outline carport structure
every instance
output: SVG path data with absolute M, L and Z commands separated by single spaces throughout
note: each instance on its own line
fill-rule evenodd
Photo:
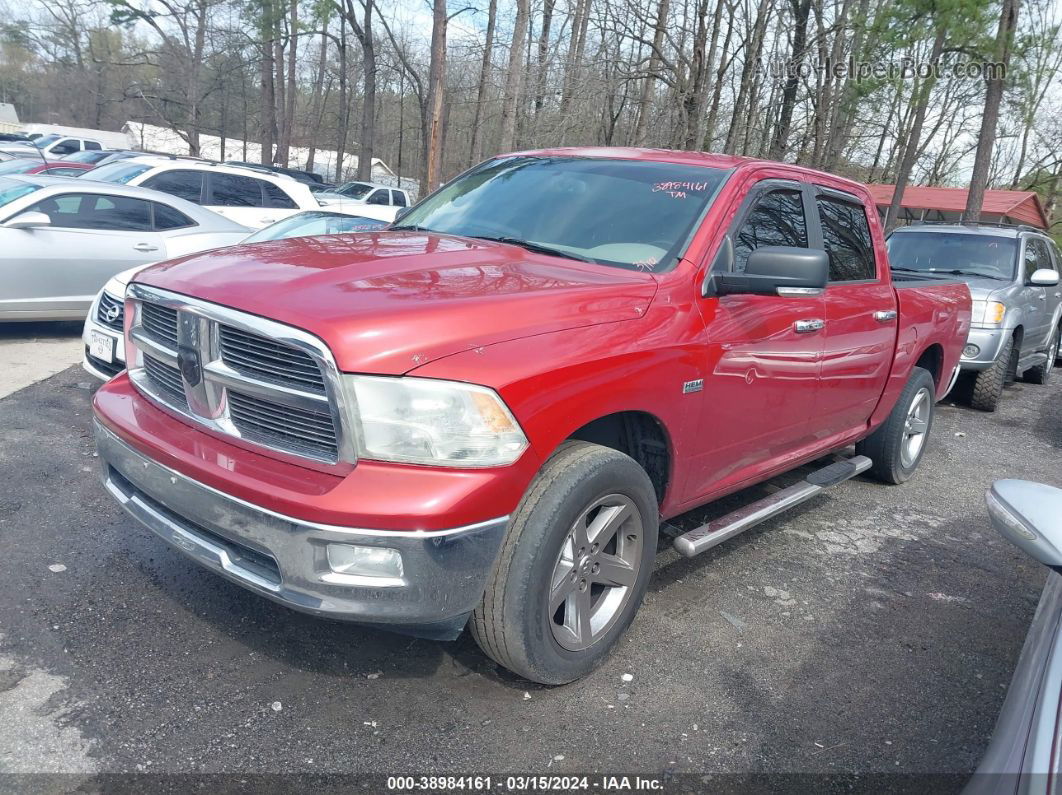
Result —
M 925 222 L 948 223 L 962 223 L 969 189 L 941 187 L 911 186 L 905 189 L 901 202 L 898 223 L 905 224 Z M 981 222 L 1030 225 L 1042 229 L 1049 229 L 1049 219 L 1038 195 L 1033 191 L 986 190 L 981 215 Z M 892 201 L 895 186 L 890 184 L 870 184 L 869 188 L 883 220 Z

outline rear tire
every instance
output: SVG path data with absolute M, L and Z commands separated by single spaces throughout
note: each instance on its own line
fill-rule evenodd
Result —
M 931 374 L 923 368 L 915 367 L 895 406 L 883 425 L 856 445 L 856 454 L 870 457 L 873 462 L 870 472 L 881 481 L 891 484 L 899 484 L 908 480 L 917 468 L 923 454 L 930 434 L 936 403 L 935 394 L 936 384 Z
M 1055 365 L 1057 363 L 1059 347 L 1059 330 L 1056 328 L 1053 332 L 1048 344 L 1047 351 L 1047 360 L 1042 364 L 1034 366 L 1025 371 L 1023 378 L 1026 382 L 1041 385 L 1046 385 L 1049 381 Z
M 1014 340 L 1012 336 L 1007 341 L 991 367 L 978 373 L 975 379 L 971 399 L 971 406 L 976 409 L 988 412 L 994 412 L 997 408 L 1010 372 L 1014 353 Z
M 565 443 L 548 459 L 513 514 L 496 568 L 489 579 L 483 599 L 470 621 L 472 635 L 483 651 L 499 664 L 530 680 L 549 685 L 565 684 L 586 675 L 601 664 L 631 623 L 643 599 L 653 567 L 658 533 L 658 508 L 654 486 L 643 468 L 629 456 L 609 448 L 581 441 Z

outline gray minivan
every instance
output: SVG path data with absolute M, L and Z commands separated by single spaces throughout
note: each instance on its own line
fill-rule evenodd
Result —
M 918 224 L 894 229 L 887 241 L 891 268 L 907 276 L 958 276 L 968 283 L 973 301 L 971 328 L 961 361 L 961 370 L 973 372 L 971 403 L 976 409 L 995 411 L 1005 384 L 1021 376 L 1026 382 L 1046 384 L 1058 359 L 1062 314 L 1062 288 L 1059 284 L 1062 256 L 1053 240 L 1040 230 L 1027 226 Z

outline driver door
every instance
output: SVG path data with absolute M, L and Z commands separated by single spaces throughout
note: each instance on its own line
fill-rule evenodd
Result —
M 762 295 L 727 295 L 703 299 L 701 307 L 706 329 L 705 373 L 697 454 L 691 472 L 690 494 L 705 495 L 777 467 L 787 456 L 796 457 L 812 440 L 810 425 L 819 386 L 819 367 L 824 348 L 825 305 L 821 291 L 814 294 Z M 800 182 L 772 179 L 758 182 L 746 196 L 729 231 L 734 253 L 732 269 L 741 273 L 751 251 L 766 246 L 821 247 L 809 191 Z

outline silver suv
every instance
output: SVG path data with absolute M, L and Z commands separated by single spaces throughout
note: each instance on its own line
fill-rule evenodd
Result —
M 892 269 L 905 275 L 956 276 L 967 282 L 973 299 L 971 328 L 961 362 L 961 369 L 974 373 L 970 403 L 977 409 L 995 411 L 1005 384 L 1021 376 L 1028 382 L 1046 384 L 1058 359 L 1062 311 L 1062 289 L 1059 285 L 1062 257 L 1054 241 L 1041 231 L 1029 226 L 957 225 L 929 225 L 921 224 L 894 229 L 887 242 Z

